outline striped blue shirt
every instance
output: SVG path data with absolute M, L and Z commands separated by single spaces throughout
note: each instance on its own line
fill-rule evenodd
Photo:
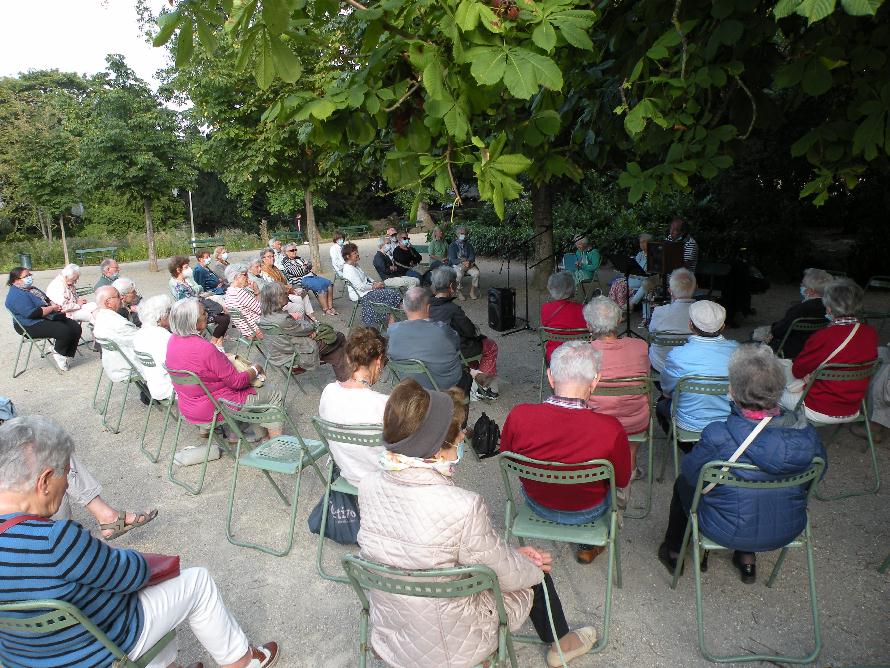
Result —
M 12 527 L 0 535 L 0 602 L 10 602 L 41 599 L 59 599 L 75 605 L 102 630 L 126 653 L 133 647 L 142 630 L 143 614 L 136 593 L 148 581 L 149 573 L 145 559 L 136 551 L 116 549 L 97 539 L 75 522 L 68 520 L 54 522 L 30 520 Z M 47 634 L 18 633 L 5 630 L 0 634 L 0 663 L 6 668 L 96 668 L 110 666 L 115 658 L 79 624 Z M 36 613 L 4 613 L 3 615 L 32 616 Z M 17 514 L 0 515 L 1 522 Z

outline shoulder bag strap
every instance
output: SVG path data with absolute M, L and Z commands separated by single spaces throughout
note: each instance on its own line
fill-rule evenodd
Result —
M 852 339 L 860 327 L 860 323 L 857 322 L 853 328 L 845 339 L 823 362 L 820 366 L 820 368 L 824 366 L 830 362 L 833 358 L 843 350 Z
M 0 535 L 14 526 L 26 521 L 42 521 L 49 522 L 46 518 L 40 516 L 24 514 L 25 515 L 19 515 L 9 519 L 0 524 Z
M 739 446 L 727 461 L 732 462 L 736 462 L 743 453 L 756 438 L 772 418 L 771 416 L 767 416 L 760 421 L 744 441 Z M 702 494 L 706 494 L 716 487 L 717 483 L 712 482 L 702 490 Z M 730 469 L 725 465 L 720 471 L 725 473 Z

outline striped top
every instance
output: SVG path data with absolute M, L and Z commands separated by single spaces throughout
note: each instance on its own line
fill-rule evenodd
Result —
M 150 576 L 146 562 L 139 552 L 112 548 L 94 537 L 75 522 L 67 520 L 53 522 L 29 520 L 12 527 L 0 535 L 0 599 L 3 603 L 39 599 L 59 599 L 75 605 L 102 630 L 126 653 L 133 647 L 142 630 L 143 614 L 136 592 L 144 586 Z M 53 633 L 42 634 L 16 633 L 5 630 L 0 633 L 0 661 L 5 668 L 109 667 L 115 660 L 110 652 L 79 624 Z M 33 616 L 34 612 L 2 614 L 23 617 Z M 19 513 L 0 515 L 1 522 Z
M 224 299 L 225 305 L 228 310 L 235 309 L 244 317 L 232 317 L 232 322 L 243 336 L 249 338 L 253 336 L 257 329 L 257 323 L 262 315 L 260 302 L 251 289 L 246 287 L 240 288 L 231 285 L 226 291 Z

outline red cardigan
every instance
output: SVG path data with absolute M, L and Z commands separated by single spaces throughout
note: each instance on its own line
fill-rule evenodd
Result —
M 616 485 L 620 488 L 626 486 L 630 479 L 630 451 L 627 436 L 619 421 L 611 416 L 596 413 L 588 409 L 574 409 L 545 404 L 519 404 L 509 413 L 501 434 L 501 451 L 510 451 L 535 459 L 565 463 L 576 463 L 594 459 L 607 459 L 613 463 Z M 540 504 L 551 509 L 573 511 L 588 509 L 600 504 L 606 496 L 608 487 L 605 482 L 574 485 L 551 484 L 524 480 L 523 485 L 528 496 Z
M 869 379 L 851 381 L 814 381 L 804 402 L 811 410 L 827 415 L 838 417 L 852 415 L 861 409 L 861 401 L 867 392 Z M 796 378 L 802 378 L 816 370 L 844 340 L 849 334 L 854 325 L 831 325 L 812 334 L 807 340 L 803 349 L 793 361 L 792 372 Z M 877 358 L 878 333 L 871 325 L 861 324 L 857 333 L 844 349 L 832 359 L 830 363 L 847 364 L 870 361 Z
M 567 329 L 588 329 L 583 314 L 583 305 L 571 300 L 559 300 L 541 304 L 541 326 L 550 328 Z M 548 365 L 553 352 L 562 343 L 549 340 L 546 345 L 545 359 Z

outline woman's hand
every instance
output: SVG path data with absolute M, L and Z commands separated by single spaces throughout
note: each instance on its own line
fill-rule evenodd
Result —
M 552 564 L 552 555 L 548 552 L 530 546 L 518 547 L 516 550 L 522 554 L 545 573 L 551 572 Z
M 373 282 L 372 285 L 372 289 L 381 289 L 385 287 L 385 283 L 377 281 L 379 282 Z

